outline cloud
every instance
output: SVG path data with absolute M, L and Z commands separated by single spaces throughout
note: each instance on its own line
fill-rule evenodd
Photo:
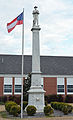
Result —
M 40 13 L 39 18 L 39 23 L 41 28 L 40 35 L 40 44 L 41 48 L 40 49 L 40 53 L 46 55 L 73 55 L 72 50 L 73 52 L 73 45 L 72 47 L 73 41 L 73 2 L 68 0 L 49 0 L 41 1 L 43 0 L 38 1 L 30 0 L 32 1 L 25 0 L 21 1 L 15 0 L 1 0 L 0 3 L 0 53 L 17 54 L 21 54 L 22 48 L 22 26 L 16 26 L 16 27 L 9 35 L 7 32 L 6 24 L 12 20 L 16 17 L 22 12 L 24 6 L 24 41 L 25 39 L 24 46 L 24 54 L 32 54 L 32 32 L 31 32 L 33 16 L 32 15 L 33 8 L 36 4 L 37 5 Z

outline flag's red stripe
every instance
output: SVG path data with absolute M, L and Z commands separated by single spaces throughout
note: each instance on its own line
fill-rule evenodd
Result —
M 12 27 L 14 28 L 8 29 L 8 33 L 10 33 L 15 27 L 16 26 Z
M 16 26 L 17 25 L 23 24 L 23 20 L 17 21 L 17 22 Z
M 11 24 L 17 20 L 17 18 L 14 19 L 14 20 L 9 23 L 7 23 L 7 26 Z
M 7 26 L 8 26 L 12 24 L 12 26 L 9 27 L 7 28 L 8 29 L 8 33 L 10 33 L 15 28 L 16 25 L 20 25 L 20 24 L 23 24 L 23 19 L 22 20 L 18 20 L 17 17 L 9 23 L 7 23 Z M 16 24 L 12 24 L 13 23 L 16 21 Z M 14 27 L 13 25 L 15 25 Z M 10 27 L 12 27 L 11 29 Z

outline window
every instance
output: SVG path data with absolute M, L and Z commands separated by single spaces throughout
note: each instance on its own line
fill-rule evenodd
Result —
M 67 78 L 67 94 L 73 94 L 73 78 Z
M 12 85 L 4 85 L 4 93 L 11 93 L 12 91 Z
M 21 85 L 15 85 L 15 92 L 17 93 L 21 93 Z
M 64 85 L 58 85 L 58 92 L 64 92 Z
M 64 91 L 64 78 L 57 78 L 57 94 L 65 94 Z
M 67 85 L 67 91 L 69 92 L 73 92 L 73 85 Z
M 12 78 L 4 78 L 4 94 L 12 94 Z
M 15 94 L 21 94 L 22 81 L 21 78 L 15 78 Z

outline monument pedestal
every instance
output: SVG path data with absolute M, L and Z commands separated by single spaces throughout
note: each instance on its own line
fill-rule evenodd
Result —
M 27 105 L 33 105 L 37 108 L 37 112 L 43 112 L 44 106 L 44 90 L 40 87 L 33 86 L 35 87 L 31 87 L 29 91 L 29 99 L 28 103 L 30 103 Z
M 44 106 L 45 106 L 44 103 L 44 92 L 45 92 L 40 84 L 40 86 L 38 86 L 40 80 L 41 80 L 41 76 L 41 74 L 36 73 L 38 74 L 35 73 L 33 74 L 32 75 L 33 80 L 34 78 L 34 82 L 32 84 L 33 86 L 31 86 L 29 92 L 28 90 L 29 96 L 28 105 L 33 105 L 37 108 L 37 112 L 43 112 Z M 40 78 L 39 80 L 38 78 L 39 78 Z M 35 79 L 36 79 L 36 80 L 35 81 Z M 34 85 L 35 85 L 36 86 L 34 86 Z

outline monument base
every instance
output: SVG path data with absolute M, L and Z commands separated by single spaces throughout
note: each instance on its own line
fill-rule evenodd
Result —
M 28 91 L 29 95 L 28 101 L 28 105 L 33 105 L 37 108 L 37 112 L 43 112 L 45 104 L 44 103 L 44 94 L 45 92 L 41 86 L 31 86 L 30 90 Z

